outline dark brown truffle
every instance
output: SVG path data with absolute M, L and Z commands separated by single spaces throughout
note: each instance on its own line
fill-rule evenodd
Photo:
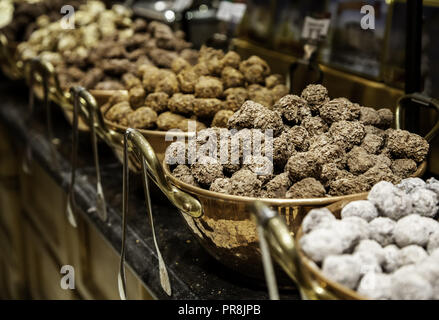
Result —
M 360 111 L 361 109 L 358 105 L 351 102 L 345 98 L 338 98 L 329 101 L 321 106 L 319 112 L 320 110 L 320 116 L 323 120 L 329 124 L 339 121 L 344 120 L 353 120 L 357 119 L 360 115 Z
M 168 106 L 168 101 L 169 95 L 164 92 L 154 92 L 156 93 L 151 93 L 146 97 L 145 102 L 145 106 L 149 107 L 158 113 L 161 113 L 167 110 Z
M 273 109 L 279 110 L 283 117 L 288 123 L 295 124 L 301 124 L 302 120 L 306 117 L 311 116 L 311 112 L 306 101 L 298 96 L 296 95 L 286 95 L 274 104 Z
M 180 163 L 172 172 L 173 176 L 183 182 L 197 187 L 199 186 L 197 182 L 195 180 L 193 176 L 189 167 L 185 165 L 181 164 Z
M 302 180 L 295 183 L 286 193 L 286 198 L 294 199 L 295 198 L 308 198 L 323 197 L 326 193 L 326 191 L 322 184 L 317 180 L 313 178 L 306 178 Z
M 321 106 L 325 103 L 329 101 L 328 91 L 327 90 L 324 86 L 317 84 L 318 85 L 311 84 L 306 87 L 302 92 L 301 97 L 307 101 L 312 112 L 316 113 L 317 114 Z
M 425 160 L 429 150 L 429 145 L 427 141 L 423 138 L 416 134 L 411 133 L 405 130 L 399 130 L 401 129 L 393 130 L 392 129 L 388 132 L 387 145 L 392 155 L 396 158 L 407 158 L 412 159 L 419 163 Z
M 415 161 L 411 159 L 397 159 L 392 162 L 391 167 L 392 172 L 396 175 L 402 178 L 406 178 L 411 176 L 416 170 L 417 169 L 417 165 Z
M 204 76 L 199 78 L 195 85 L 195 96 L 199 98 L 217 98 L 221 96 L 223 92 L 223 85 L 221 81 L 217 78 Z
M 195 99 L 194 95 L 190 94 L 186 94 L 176 93 L 168 100 L 168 108 L 171 112 L 175 113 L 184 114 L 192 114 L 194 110 L 195 100 Z
M 221 164 L 215 159 L 207 156 L 202 156 L 197 159 L 197 161 L 191 165 L 191 172 L 194 177 L 199 184 L 206 186 L 210 186 L 210 184 L 218 178 L 224 177 L 223 172 L 223 168 Z
M 236 87 L 241 87 L 244 83 L 244 77 L 241 72 L 231 67 L 227 66 L 222 71 L 221 75 L 221 79 L 223 83 L 225 88 Z
M 302 120 L 301 125 L 302 126 L 307 130 L 310 136 L 319 135 L 324 133 L 328 131 L 328 126 L 320 117 L 316 116 L 317 117 L 306 117 Z
M 258 178 L 256 174 L 247 169 L 241 169 L 233 174 L 230 179 L 231 187 L 231 194 L 239 196 L 258 197 L 261 192 L 262 182 Z
M 127 118 L 129 126 L 133 127 L 134 128 L 145 129 L 149 129 L 154 127 L 157 119 L 157 114 L 155 111 L 148 107 L 141 107 L 129 114 L 128 114 Z
M 291 181 L 287 172 L 282 173 L 277 175 L 265 185 L 263 192 L 262 190 L 262 195 L 263 197 L 272 198 L 285 198 L 287 190 L 291 187 Z

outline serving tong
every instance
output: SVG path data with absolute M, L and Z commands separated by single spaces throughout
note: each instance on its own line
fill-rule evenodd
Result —
M 157 158 L 153 149 L 149 143 L 137 129 L 128 128 L 124 134 L 123 169 L 123 194 L 122 217 L 122 240 L 118 278 L 118 286 L 120 298 L 123 300 L 127 299 L 125 268 L 125 255 L 127 219 L 128 211 L 129 179 L 129 154 L 132 153 L 141 165 L 142 179 L 144 187 L 146 207 L 148 216 L 152 231 L 153 239 L 159 263 L 159 272 L 161 285 L 166 294 L 171 295 L 172 291 L 170 282 L 166 266 L 158 245 L 155 230 L 151 205 L 149 186 L 149 178 L 153 181 L 176 207 L 179 211 L 192 217 L 197 218 L 203 214 L 200 202 L 188 194 L 171 185 L 165 178 L 161 164 Z
M 75 199 L 74 187 L 76 179 L 78 144 L 78 137 L 79 127 L 78 129 L 79 114 L 88 122 L 90 130 L 95 169 L 96 171 L 96 212 L 103 222 L 107 220 L 107 212 L 105 198 L 102 186 L 99 159 L 96 129 L 100 125 L 96 115 L 96 110 L 98 107 L 95 99 L 85 88 L 78 86 L 70 88 L 70 94 L 73 101 L 73 122 L 72 145 L 71 172 L 71 179 L 68 194 L 66 211 L 69 222 L 73 227 L 77 226 L 75 215 L 76 202 Z

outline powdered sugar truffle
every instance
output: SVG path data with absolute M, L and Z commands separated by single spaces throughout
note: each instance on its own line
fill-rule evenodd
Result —
M 394 241 L 394 237 L 393 233 L 396 223 L 395 221 L 389 218 L 385 217 L 378 217 L 369 222 L 369 235 L 371 239 L 376 241 L 383 247 L 393 243 Z
M 378 216 L 378 212 L 373 203 L 367 200 L 357 200 L 359 201 L 354 201 L 349 203 L 345 206 L 343 208 L 341 212 L 341 217 L 344 218 L 352 216 L 356 216 L 365 220 L 369 222 L 370 221 Z

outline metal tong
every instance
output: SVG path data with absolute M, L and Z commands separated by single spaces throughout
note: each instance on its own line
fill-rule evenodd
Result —
M 52 120 L 51 106 L 49 94 L 50 93 L 49 84 L 49 79 L 53 73 L 53 66 L 50 64 L 43 61 L 39 58 L 33 58 L 33 59 L 26 61 L 26 75 L 29 85 L 29 95 L 28 112 L 26 121 L 26 125 L 30 125 L 34 110 L 34 89 L 35 81 L 41 82 L 43 90 L 43 102 L 45 106 L 46 114 L 47 137 L 50 143 L 52 162 L 55 168 L 59 168 L 59 164 L 56 157 L 56 151 L 54 146 L 55 142 L 53 131 Z M 30 163 L 32 160 L 32 154 L 29 142 L 26 143 L 25 152 L 22 165 L 23 171 L 29 174 L 31 173 L 30 167 Z
M 155 184 L 159 187 L 173 204 L 183 213 L 196 218 L 202 216 L 202 210 L 201 205 L 197 199 L 169 184 L 165 177 L 161 164 L 157 158 L 153 149 L 146 139 L 137 130 L 129 128 L 125 131 L 124 138 L 123 172 L 122 238 L 121 254 L 118 278 L 118 285 L 120 298 L 124 300 L 127 299 L 125 268 L 125 259 L 126 233 L 128 209 L 129 183 L 129 153 L 132 152 L 141 164 L 142 179 L 144 184 L 144 188 L 147 211 L 152 230 L 154 243 L 159 263 L 159 272 L 161 285 L 164 291 L 170 296 L 172 293 L 171 286 L 166 266 L 158 246 L 154 225 L 149 190 L 149 179 L 153 180 Z
M 287 226 L 278 213 L 268 207 L 260 201 L 256 201 L 250 204 L 250 209 L 256 219 L 257 227 L 263 230 L 259 235 L 262 244 L 267 242 L 270 250 L 262 249 L 262 256 L 267 285 L 269 289 L 270 298 L 278 298 L 278 293 L 273 271 L 273 266 L 269 257 L 270 253 L 282 268 L 296 284 L 300 292 L 302 299 L 337 299 L 334 295 L 316 281 L 311 278 L 304 270 L 298 251 L 297 245 Z
M 75 210 L 76 206 L 74 188 L 76 178 L 78 139 L 78 122 L 79 112 L 81 112 L 81 116 L 89 122 L 94 160 L 96 172 L 96 178 L 97 182 L 96 189 L 96 210 L 98 215 L 103 221 L 107 221 L 107 212 L 104 193 L 102 188 L 97 141 L 96 132 L 95 128 L 100 124 L 94 119 L 96 119 L 95 115 L 97 107 L 96 100 L 85 88 L 78 86 L 70 88 L 70 92 L 73 99 L 73 130 L 72 139 L 71 178 L 67 201 L 67 207 L 66 211 L 69 222 L 73 227 L 77 226 L 75 215 Z

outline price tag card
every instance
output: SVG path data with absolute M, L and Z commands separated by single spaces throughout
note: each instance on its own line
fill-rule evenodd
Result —
M 240 22 L 245 12 L 246 8 L 246 4 L 242 3 L 234 3 L 227 1 L 221 1 L 216 15 L 218 20 L 226 21 L 227 22 L 238 23 Z
M 318 40 L 326 37 L 326 36 L 328 32 L 330 21 L 330 19 L 315 19 L 311 17 L 307 16 L 305 19 L 304 25 L 302 31 L 302 38 L 312 40 Z

